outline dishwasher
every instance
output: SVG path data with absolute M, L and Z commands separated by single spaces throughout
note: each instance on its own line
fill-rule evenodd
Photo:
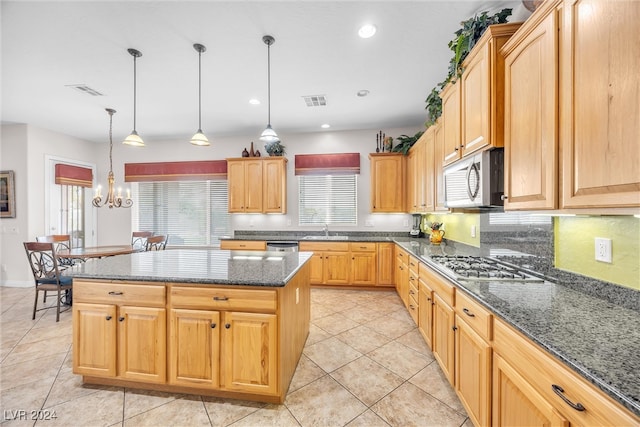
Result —
M 298 252 L 298 241 L 266 241 L 266 247 L 267 251 L 290 252 Z

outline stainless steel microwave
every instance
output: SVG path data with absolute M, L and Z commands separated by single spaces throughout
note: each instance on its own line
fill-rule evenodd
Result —
M 462 159 L 444 168 L 445 206 L 449 208 L 490 207 L 503 206 L 502 196 L 504 191 L 504 154 L 502 148 L 490 149 Z

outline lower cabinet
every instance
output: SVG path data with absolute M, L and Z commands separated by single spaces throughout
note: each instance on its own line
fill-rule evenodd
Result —
M 436 293 L 434 297 L 433 314 L 433 354 L 451 385 L 454 385 L 454 353 L 455 337 L 454 333 L 455 319 L 453 309 Z
M 353 285 L 375 286 L 377 282 L 377 243 L 369 242 L 355 243 L 353 242 L 349 244 L 350 248 L 351 258 L 350 273 L 351 271 L 350 283 Z
M 395 260 L 394 251 L 395 243 L 381 243 L 376 244 L 378 245 L 377 254 L 377 285 L 382 286 L 395 286 L 394 277 L 394 258 Z
M 247 250 L 266 251 L 266 241 L 237 240 L 220 240 L 220 250 Z
M 305 251 L 314 252 L 311 261 L 311 270 L 310 283 L 313 285 L 348 285 L 350 280 L 350 271 L 351 259 L 349 251 L 349 243 L 343 242 L 299 242 L 299 251 Z
M 433 343 L 432 339 L 433 335 L 433 290 L 420 278 L 419 283 L 420 287 L 419 292 L 419 330 L 425 341 L 429 349 L 433 350 Z
M 395 289 L 406 308 L 408 305 L 409 272 L 408 261 L 409 256 L 407 252 L 398 248 L 396 252 L 395 271 Z

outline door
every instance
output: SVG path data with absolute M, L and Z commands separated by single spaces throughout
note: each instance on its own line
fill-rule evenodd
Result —
M 324 257 L 322 252 L 314 252 L 309 262 L 310 280 L 310 284 L 322 284 L 324 279 L 323 275 L 324 271 Z
M 73 345 L 73 373 L 82 375 L 105 377 L 116 377 L 116 306 L 112 305 L 77 303 L 73 303 L 73 342 L 81 345 Z
M 461 131 L 461 145 L 462 155 L 473 152 L 491 143 L 489 132 L 489 116 L 491 106 L 489 100 L 489 43 L 485 43 L 475 54 L 473 58 L 466 66 L 461 79 L 462 91 L 461 100 L 462 104 Z
M 433 291 L 421 280 L 418 281 L 420 286 L 419 291 L 418 304 L 420 308 L 419 311 L 419 329 L 429 349 L 433 348 L 432 340 L 433 332 Z
M 403 154 L 371 154 L 371 212 L 406 212 L 405 199 L 405 187 L 404 158 Z
M 372 286 L 376 284 L 376 252 L 352 252 L 351 257 L 352 258 L 351 265 L 351 284 L 356 285 L 367 285 Z
M 378 243 L 378 258 L 377 262 L 378 266 L 377 277 L 377 284 L 381 286 L 390 286 L 394 285 L 394 243 Z
M 457 80 L 456 83 L 448 85 L 441 93 L 442 103 L 442 118 L 443 146 L 444 150 L 443 157 L 443 166 L 451 163 L 460 158 L 460 142 L 461 138 L 460 133 L 460 80 Z
M 434 295 L 433 318 L 433 354 L 452 386 L 454 385 L 454 320 L 454 311 L 436 294 Z
M 263 208 L 263 175 L 262 160 L 258 159 L 244 162 L 245 168 L 245 201 L 244 212 L 249 213 L 261 213 Z
M 350 264 L 351 258 L 349 252 L 324 252 L 324 275 L 326 284 L 348 284 L 350 279 Z
M 164 308 L 139 307 L 122 306 L 119 310 L 118 321 L 119 328 L 118 363 L 119 376 L 130 380 L 160 383 L 165 383 L 166 377 L 166 312 Z
M 220 383 L 219 377 L 220 355 L 220 313 L 215 311 L 171 309 L 170 326 L 169 383 L 173 384 L 189 386 L 200 386 L 218 388 Z
M 221 364 L 224 387 L 231 390 L 265 394 L 276 394 L 278 385 L 277 340 L 277 316 L 272 314 L 227 312 L 224 315 L 224 326 L 222 332 L 223 351 Z
M 228 211 L 236 213 L 245 211 L 245 189 L 246 185 L 245 180 L 245 161 L 234 161 L 228 160 L 227 163 L 228 200 Z
M 286 213 L 286 159 L 281 158 L 275 159 L 267 159 L 263 160 L 263 189 L 264 197 L 263 201 L 265 213 Z

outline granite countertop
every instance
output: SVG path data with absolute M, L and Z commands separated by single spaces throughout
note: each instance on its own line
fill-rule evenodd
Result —
M 323 233 L 313 232 L 290 232 L 279 234 L 246 234 L 220 237 L 220 240 L 248 240 L 271 241 L 287 241 L 310 242 L 336 241 L 347 242 L 394 242 L 394 237 L 384 233 L 347 232 L 341 233 L 330 232 L 326 237 Z M 304 238 L 308 236 L 313 236 L 318 238 Z
M 311 252 L 273 252 L 177 249 L 168 249 L 164 251 L 142 252 L 87 261 L 64 271 L 62 275 L 77 278 L 162 282 L 172 282 L 196 284 L 212 284 L 281 287 L 286 285 L 295 274 L 311 257 Z
M 456 280 L 429 258 L 431 254 L 466 255 L 479 255 L 479 249 L 458 245 L 430 245 L 423 239 L 424 243 L 407 239 L 396 239 L 396 243 L 455 283 L 458 287 L 545 349 L 552 355 L 581 376 L 592 383 L 635 414 L 640 416 L 640 378 L 637 374 L 640 370 L 640 340 L 639 315 L 637 311 L 550 281 L 539 282 L 487 281 Z

